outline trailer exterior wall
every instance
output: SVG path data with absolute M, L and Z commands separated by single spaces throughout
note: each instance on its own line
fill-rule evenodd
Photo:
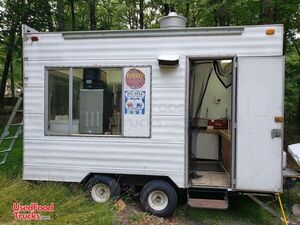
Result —
M 45 180 L 79 182 L 90 173 L 106 173 L 127 174 L 158 175 L 170 177 L 178 187 L 187 187 L 186 155 L 185 130 L 185 113 L 187 100 L 186 91 L 186 57 L 257 56 L 277 56 L 282 55 L 282 44 L 283 30 L 281 25 L 245 27 L 241 35 L 206 35 L 180 36 L 164 35 L 162 30 L 161 37 L 111 38 L 81 39 L 68 40 L 64 39 L 61 33 L 29 33 L 24 35 L 24 165 L 23 178 L 30 180 Z M 102 137 L 92 136 L 45 136 L 44 128 L 45 116 L 45 67 L 127 66 L 143 66 L 145 65 L 152 66 L 151 133 L 151 138 Z M 157 57 L 162 54 L 175 54 L 180 56 L 179 68 L 166 69 L 158 68 Z M 271 27 L 275 29 L 275 35 L 269 36 L 265 35 L 266 29 Z M 39 42 L 31 42 L 30 38 L 33 34 L 39 37 Z

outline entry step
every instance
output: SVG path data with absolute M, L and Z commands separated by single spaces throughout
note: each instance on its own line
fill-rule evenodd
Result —
M 227 190 L 207 189 L 197 189 L 193 188 L 188 190 L 188 205 L 191 207 L 197 208 L 214 209 L 220 209 L 224 210 L 228 208 L 229 206 L 228 198 L 227 194 Z
M 190 207 L 197 208 L 214 209 L 224 209 L 224 210 L 228 208 L 229 204 L 228 205 L 228 200 L 224 200 L 208 199 L 203 199 L 189 198 L 188 200 L 188 204 Z

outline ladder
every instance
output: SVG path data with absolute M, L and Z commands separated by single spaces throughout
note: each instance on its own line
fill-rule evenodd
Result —
M 17 101 L 8 121 L 0 138 L 0 147 L 2 147 L 2 149 L 0 149 L 0 156 L 1 162 L 0 160 L 0 165 L 5 163 L 16 142 L 17 139 L 22 132 L 23 122 L 23 117 L 21 121 L 22 122 L 14 123 L 15 117 L 19 112 L 23 112 L 23 110 L 19 108 L 22 106 L 23 98 L 23 93 L 21 93 Z M 10 130 L 11 126 L 17 128 L 15 132 L 10 132 Z M 9 145 L 3 149 L 3 146 L 7 146 L 7 142 L 9 142 Z M 15 133 L 11 135 L 10 133 Z

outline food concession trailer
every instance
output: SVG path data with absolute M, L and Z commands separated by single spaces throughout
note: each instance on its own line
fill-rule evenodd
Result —
M 185 18 L 172 14 L 160 19 L 161 29 L 138 30 L 55 32 L 39 32 L 25 25 L 23 27 L 24 103 L 24 157 L 23 180 L 32 180 L 68 182 L 83 182 L 94 201 L 102 202 L 119 197 L 122 187 L 139 192 L 142 205 L 145 210 L 159 216 L 170 216 L 175 209 L 178 194 L 185 195 L 190 206 L 224 209 L 228 207 L 227 193 L 254 193 L 274 194 L 283 190 L 283 168 L 282 149 L 284 80 L 283 25 L 271 25 L 201 28 L 185 28 Z

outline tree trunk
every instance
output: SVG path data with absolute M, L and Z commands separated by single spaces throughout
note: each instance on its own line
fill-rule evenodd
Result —
M 219 21 L 219 25 L 221 26 L 225 26 L 226 24 L 226 9 L 224 7 L 220 7 L 217 11 L 217 16 Z
M 164 3 L 163 6 L 163 13 L 164 15 L 168 15 L 170 11 L 170 5 L 166 3 Z
M 133 29 L 132 18 L 130 3 L 130 2 L 129 0 L 125 0 L 126 10 L 126 16 L 128 20 L 129 29 Z
M 172 3 L 170 5 L 170 12 L 176 12 L 175 5 L 176 4 Z
M 47 10 L 46 12 L 47 16 L 47 20 L 48 28 L 50 32 L 53 31 L 54 31 L 53 19 L 51 10 L 52 8 L 52 7 L 49 3 L 49 1 L 47 1 L 47 7 L 46 11 Z M 27 20 L 27 16 L 26 14 L 26 18 Z M 24 23 L 23 20 L 22 23 Z
M 139 0 L 139 21 L 140 29 L 144 29 L 144 0 Z
M 275 8 L 273 2 L 272 4 L 272 0 L 260 0 L 260 8 L 261 6 L 260 13 L 260 23 L 262 24 L 266 24 L 273 23 L 275 15 Z
M 14 102 L 15 94 L 15 89 L 14 76 L 13 61 L 13 56 L 11 60 L 10 70 L 10 74 L 11 88 L 11 94 L 13 102 Z
M 3 107 L 4 103 L 5 92 L 6 84 L 9 72 L 9 70 L 12 60 L 14 45 L 15 42 L 17 25 L 15 23 L 10 30 L 9 35 L 9 41 L 8 43 L 6 55 L 4 67 L 2 77 L 0 89 L 0 106 Z
M 64 13 L 64 1 L 62 0 L 57 0 L 57 17 L 58 27 L 58 31 L 64 31 L 65 29 Z
M 300 126 L 300 86 L 299 88 L 298 103 L 298 105 L 296 117 L 296 122 L 297 126 Z
M 89 0 L 89 8 L 90 24 L 90 30 L 96 30 L 96 1 L 94 0 Z
M 72 26 L 72 30 L 76 30 L 76 26 L 75 15 L 75 11 L 74 0 L 69 0 L 69 2 L 71 10 L 71 14 Z
M 188 0 L 185 5 L 185 14 L 184 15 L 187 19 L 187 27 L 189 27 L 190 21 L 189 22 L 190 18 L 190 12 L 189 14 L 190 8 L 190 3 Z

